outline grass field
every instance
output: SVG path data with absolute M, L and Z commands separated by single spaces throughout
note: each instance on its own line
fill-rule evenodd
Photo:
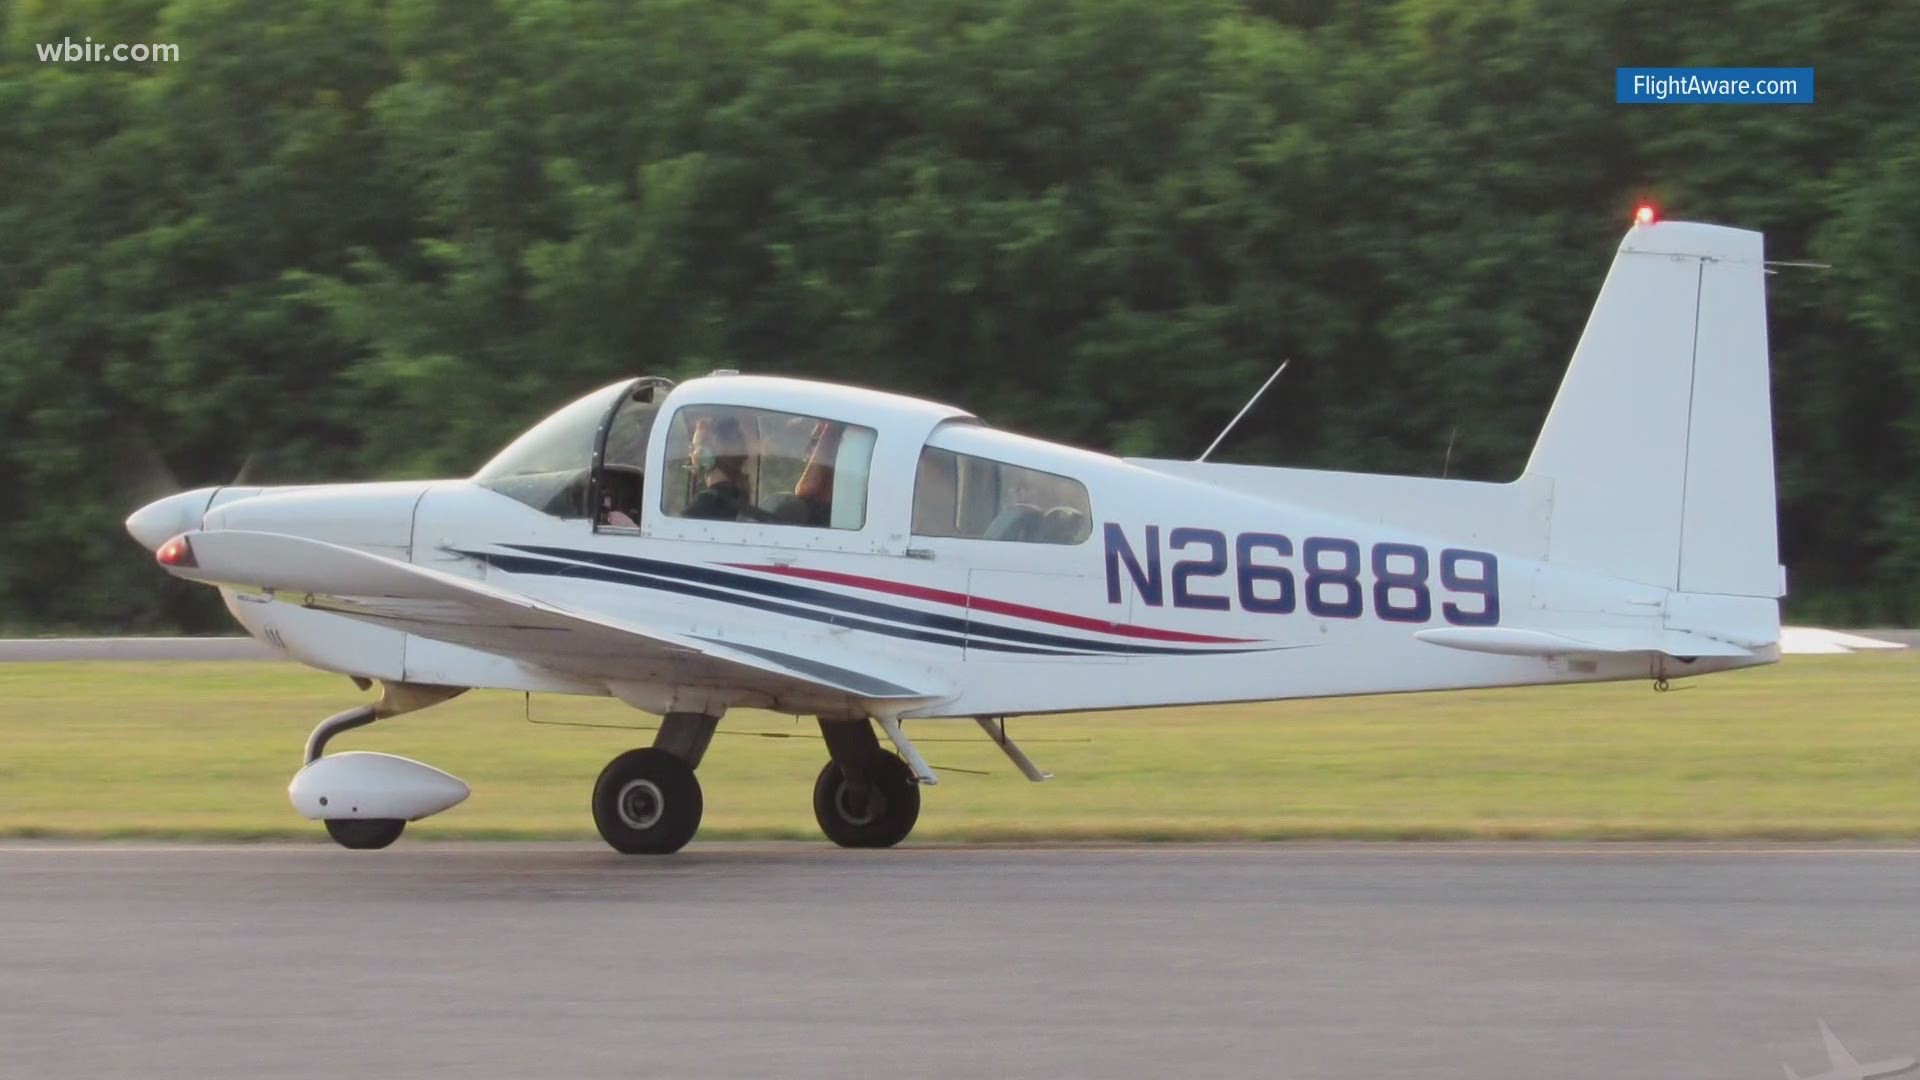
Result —
M 1461 838 L 1920 838 L 1920 654 L 1900 654 L 1793 658 L 1776 667 L 1674 684 L 1681 691 L 1656 695 L 1646 683 L 1370 698 L 1014 720 L 1013 733 L 1057 780 L 1026 783 L 969 722 L 925 722 L 910 726 L 944 781 L 927 791 L 916 839 Z M 319 828 L 296 817 L 283 795 L 309 729 L 319 718 L 365 699 L 343 679 L 276 664 L 74 664 L 0 666 L 0 836 L 320 838 Z M 482 693 L 339 737 L 334 749 L 371 748 L 420 758 L 467 779 L 475 793 L 465 805 L 412 827 L 411 836 L 450 838 L 593 837 L 586 798 L 596 772 L 612 754 L 650 739 L 642 732 L 531 725 L 520 695 Z M 813 722 L 758 712 L 729 715 L 701 770 L 707 807 L 702 837 L 817 838 L 808 798 L 824 753 Z M 532 721 L 644 726 L 650 718 L 607 701 L 535 697 Z

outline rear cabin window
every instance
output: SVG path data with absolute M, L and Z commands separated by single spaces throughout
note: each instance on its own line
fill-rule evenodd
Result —
M 860 530 L 865 524 L 870 468 L 876 433 L 872 428 L 810 416 L 736 406 L 686 406 L 676 413 L 666 439 L 662 510 L 669 517 L 851 530 Z
M 923 536 L 1069 545 L 1085 542 L 1091 531 L 1090 503 L 1086 487 L 1073 478 L 927 446 L 920 459 L 916 478 L 913 511 L 913 533 Z

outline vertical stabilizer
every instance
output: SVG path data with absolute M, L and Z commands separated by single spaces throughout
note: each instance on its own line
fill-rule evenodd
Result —
M 1783 592 L 1777 545 L 1762 240 L 1759 233 L 1683 222 L 1636 225 L 1622 243 L 1525 472 L 1552 481 L 1549 562 L 1685 592 L 1777 598 Z

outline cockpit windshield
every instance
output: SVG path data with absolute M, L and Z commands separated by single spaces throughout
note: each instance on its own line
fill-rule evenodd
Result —
M 599 429 L 617 399 L 634 381 L 628 380 L 593 392 L 556 412 L 514 440 L 472 477 L 474 482 L 550 514 L 568 518 L 587 516 L 588 482 Z

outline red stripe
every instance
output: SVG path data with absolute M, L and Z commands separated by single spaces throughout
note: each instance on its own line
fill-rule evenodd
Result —
M 725 564 L 732 567 L 857 588 L 1068 627 L 1139 639 L 1196 644 L 1250 644 L 1260 640 L 1222 637 L 1118 623 L 939 589 L 831 571 L 788 566 L 741 564 Z

